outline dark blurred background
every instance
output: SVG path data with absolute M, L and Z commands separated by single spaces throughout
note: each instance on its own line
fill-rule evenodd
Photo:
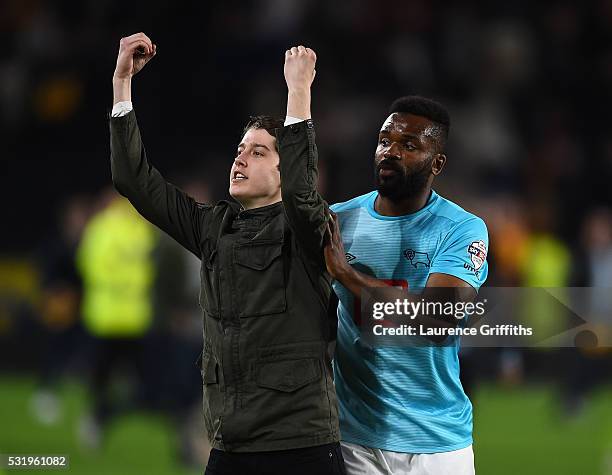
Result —
M 97 240 L 96 229 L 117 225 L 119 242 L 136 219 L 125 210 L 110 187 L 108 113 L 112 105 L 111 80 L 120 38 L 142 30 L 157 44 L 158 54 L 133 81 L 133 101 L 150 159 L 165 176 L 204 202 L 226 198 L 229 169 L 242 128 L 250 115 L 265 113 L 284 117 L 286 89 L 282 72 L 285 49 L 302 43 L 316 50 L 318 57 L 312 104 L 321 164 L 320 190 L 331 204 L 372 190 L 376 136 L 391 101 L 399 95 L 418 94 L 435 98 L 449 108 L 452 123 L 447 166 L 435 185 L 436 191 L 486 219 L 491 240 L 489 286 L 612 286 L 612 137 L 609 118 L 612 90 L 612 1 L 558 2 L 483 2 L 269 0 L 206 2 L 158 2 L 1 0 L 0 7 L 0 135 L 2 143 L 2 231 L 0 235 L 0 452 L 69 452 L 78 473 L 170 473 L 202 467 L 206 453 L 199 403 L 201 395 L 197 360 L 201 336 L 197 299 L 199 262 L 152 228 L 153 250 L 139 264 L 147 278 L 142 281 L 144 326 L 129 336 L 134 345 L 122 345 L 122 331 L 95 332 L 83 303 L 100 271 L 80 262 L 112 259 L 117 270 L 125 262 L 109 248 L 108 254 L 89 258 L 84 242 Z M 612 359 L 607 349 L 534 351 L 472 349 L 463 353 L 462 377 L 475 406 L 475 449 L 478 473 L 612 474 Z

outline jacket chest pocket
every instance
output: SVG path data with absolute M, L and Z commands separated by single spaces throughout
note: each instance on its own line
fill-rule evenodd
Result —
M 286 299 L 284 265 L 282 253 L 283 247 L 283 240 L 259 241 L 242 244 L 236 244 L 234 248 L 234 259 L 235 291 L 240 317 L 260 316 L 281 313 L 286 310 Z
M 202 309 L 210 316 L 214 318 L 220 318 L 219 313 L 219 300 L 218 277 L 218 258 L 216 249 L 210 251 L 203 255 L 200 270 L 201 284 L 199 302 Z

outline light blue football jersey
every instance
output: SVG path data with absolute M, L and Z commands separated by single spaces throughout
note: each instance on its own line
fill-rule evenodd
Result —
M 372 347 L 363 341 L 360 334 L 358 301 L 340 283 L 334 282 L 334 288 L 339 298 L 338 314 L 339 324 L 334 365 L 335 381 L 339 404 L 342 440 L 391 451 L 410 453 L 435 453 L 461 449 L 472 444 L 472 406 L 462 387 L 459 376 L 458 343 L 454 346 L 403 347 L 396 346 Z M 374 204 L 379 192 L 374 191 L 343 203 L 333 205 L 331 209 L 337 213 L 348 262 L 357 269 L 374 277 L 393 281 L 393 285 L 408 286 L 411 291 L 423 290 L 430 274 L 441 273 L 453 275 L 465 281 L 478 290 L 487 277 L 486 253 L 488 248 L 488 233 L 484 221 L 433 191 L 425 207 L 412 214 L 396 217 L 382 216 L 375 211 Z

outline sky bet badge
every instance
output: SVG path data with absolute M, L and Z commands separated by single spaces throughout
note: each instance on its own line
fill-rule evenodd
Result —
M 483 240 L 479 240 L 471 243 L 468 247 L 468 251 L 470 258 L 475 270 L 479 270 L 484 263 L 486 259 L 486 246 Z

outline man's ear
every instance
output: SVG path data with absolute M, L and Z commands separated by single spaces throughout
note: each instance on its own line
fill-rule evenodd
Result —
M 440 174 L 447 160 L 447 158 L 445 154 L 441 153 L 435 155 L 432 166 L 432 173 L 436 176 Z

